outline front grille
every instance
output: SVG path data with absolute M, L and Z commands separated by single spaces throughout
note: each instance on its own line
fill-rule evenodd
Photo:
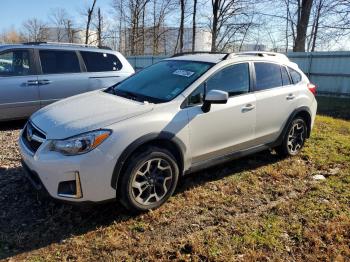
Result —
M 22 134 L 22 138 L 26 146 L 34 153 L 38 150 L 41 145 L 46 139 L 46 135 L 32 124 L 31 122 L 28 122 L 24 129 Z

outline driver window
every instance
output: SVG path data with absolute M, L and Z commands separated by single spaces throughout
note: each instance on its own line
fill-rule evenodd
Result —
M 250 92 L 249 91 L 249 67 L 248 63 L 239 63 L 241 64 L 236 64 L 225 68 L 216 73 L 210 78 L 207 81 L 207 92 L 214 89 L 216 90 L 220 90 L 228 92 L 230 97 Z M 200 85 L 190 96 L 188 101 L 189 105 L 194 105 L 202 103 L 204 95 L 204 84 Z
M 16 50 L 0 54 L 0 77 L 5 76 L 20 76 L 29 75 L 30 73 L 29 56 L 29 52 L 26 50 Z

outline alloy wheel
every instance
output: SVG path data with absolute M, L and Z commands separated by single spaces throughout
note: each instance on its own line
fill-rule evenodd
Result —
M 295 122 L 293 126 L 292 126 L 288 135 L 287 146 L 291 154 L 296 154 L 302 147 L 304 143 L 305 139 L 305 126 L 303 122 L 301 121 L 299 122 Z
M 146 206 L 160 202 L 167 194 L 171 188 L 172 184 L 173 176 L 173 171 L 169 162 L 162 158 L 152 158 L 142 163 L 136 172 L 132 179 L 131 188 L 132 186 L 132 195 L 135 201 L 140 204 Z

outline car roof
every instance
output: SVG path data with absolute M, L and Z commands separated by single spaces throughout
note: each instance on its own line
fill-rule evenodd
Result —
M 34 49 L 38 49 L 59 50 L 67 50 L 76 51 L 74 50 L 83 51 L 89 51 L 109 53 L 117 53 L 119 52 L 110 49 L 106 47 L 107 48 L 101 47 L 89 46 L 82 44 L 58 43 L 25 43 L 21 44 L 6 44 L 0 45 L 0 50 L 9 49 L 7 48 L 24 49 L 30 48 Z

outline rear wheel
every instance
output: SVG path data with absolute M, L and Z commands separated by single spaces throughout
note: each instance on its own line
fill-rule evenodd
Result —
M 278 147 L 276 149 L 277 153 L 283 156 L 293 156 L 298 154 L 301 150 L 304 145 L 307 135 L 307 126 L 303 118 L 297 117 L 292 121 L 288 127 L 285 137 L 283 139 L 282 144 Z
M 132 156 L 122 177 L 119 190 L 119 196 L 122 203 L 128 210 L 139 212 L 157 208 L 167 201 L 169 197 L 173 194 L 177 184 L 179 173 L 179 168 L 173 155 L 167 150 L 156 147 L 149 147 L 143 152 Z

